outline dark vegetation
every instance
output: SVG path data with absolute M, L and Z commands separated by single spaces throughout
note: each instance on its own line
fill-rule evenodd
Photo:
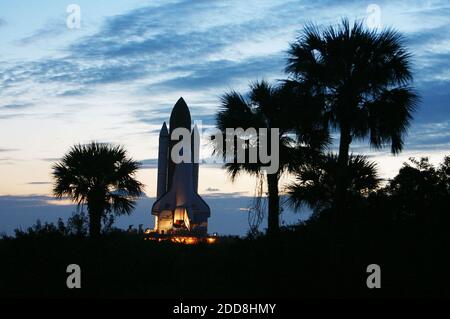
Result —
M 32 296 L 37 297 L 87 296 L 92 297 L 258 297 L 389 296 L 450 296 L 448 272 L 450 265 L 448 254 L 448 237 L 442 239 L 439 234 L 426 233 L 419 227 L 405 227 L 395 230 L 391 228 L 368 231 L 364 228 L 355 227 L 347 238 L 340 243 L 345 249 L 339 249 L 339 258 L 335 257 L 336 246 L 331 232 L 323 232 L 324 226 L 310 223 L 291 232 L 282 232 L 280 239 L 236 240 L 212 246 L 189 246 L 165 244 L 144 241 L 138 235 L 120 234 L 110 234 L 95 242 L 86 238 L 62 237 L 57 240 L 53 237 L 26 238 L 10 241 L 0 240 L 0 249 L 3 261 L 0 267 L 3 275 L 0 284 L 0 295 L 12 297 Z M 369 290 L 366 286 L 366 266 L 377 262 L 382 268 L 382 289 Z M 82 271 L 82 289 L 69 290 L 66 286 L 66 266 L 73 263 L 80 264 Z

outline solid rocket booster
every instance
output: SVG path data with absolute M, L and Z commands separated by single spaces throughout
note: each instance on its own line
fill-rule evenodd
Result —
M 157 188 L 157 199 L 161 198 L 161 196 L 165 194 L 167 190 L 166 188 L 167 184 L 167 175 L 168 157 L 169 139 L 170 139 L 168 130 L 165 122 L 164 122 L 159 135 L 159 142 L 158 161 L 158 165 Z

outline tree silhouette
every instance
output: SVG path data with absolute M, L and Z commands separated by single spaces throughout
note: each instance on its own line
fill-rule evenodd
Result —
M 316 118 L 314 113 L 317 108 L 311 108 L 308 103 L 303 104 L 303 94 L 299 93 L 287 82 L 279 86 L 274 86 L 264 81 L 251 83 L 248 98 L 234 91 L 226 93 L 222 96 L 222 106 L 216 117 L 216 126 L 225 137 L 226 128 L 256 128 L 279 129 L 279 170 L 273 174 L 266 174 L 268 197 L 268 234 L 276 234 L 279 229 L 279 215 L 280 211 L 279 194 L 279 178 L 285 172 L 293 170 L 299 162 L 309 160 L 319 153 L 328 142 L 328 133 L 319 125 L 315 125 Z M 236 147 L 234 150 L 233 159 L 228 159 L 225 166 L 233 181 L 241 171 L 261 178 L 262 168 L 268 164 L 261 163 L 258 158 L 257 163 L 249 163 L 248 156 L 251 148 L 266 147 L 260 144 L 259 130 L 254 137 L 237 137 L 245 140 L 247 160 L 243 163 L 239 163 L 236 159 Z M 218 143 L 213 143 L 216 153 L 226 150 L 218 147 Z M 218 154 L 226 158 L 225 152 Z M 302 113 L 306 116 L 297 116 Z
M 323 156 L 319 161 L 309 164 L 299 166 L 296 172 L 296 181 L 287 186 L 287 190 L 289 197 L 289 201 L 295 209 L 299 209 L 304 205 L 311 207 L 317 217 L 323 211 L 331 208 L 335 197 L 336 187 L 337 183 L 336 179 L 338 168 L 338 160 L 337 156 L 333 154 Z M 368 161 L 367 157 L 361 155 L 349 156 L 348 170 L 349 192 L 350 196 L 354 200 L 360 197 L 365 197 L 372 191 L 376 190 L 379 185 L 380 179 L 378 176 L 375 163 Z
M 361 22 L 356 22 L 352 25 L 345 19 L 337 26 L 331 26 L 323 30 L 314 25 L 306 26 L 297 41 L 291 44 L 286 70 L 298 83 L 307 83 L 317 95 L 323 98 L 324 114 L 331 128 L 340 130 L 336 198 L 337 212 L 344 212 L 343 205 L 349 184 L 348 177 L 349 149 L 352 140 L 369 138 L 370 145 L 378 149 L 390 143 L 392 154 L 402 151 L 404 137 L 419 99 L 410 85 L 412 80 L 410 56 L 403 44 L 403 37 L 397 32 L 391 29 L 377 30 L 366 30 Z
M 68 197 L 79 205 L 87 204 L 89 219 L 89 234 L 93 237 L 99 236 L 101 229 L 101 221 L 108 213 L 123 214 L 130 214 L 135 206 L 135 201 L 142 193 L 142 185 L 134 176 L 140 164 L 128 157 L 126 151 L 120 146 L 113 146 L 106 144 L 93 142 L 86 145 L 74 145 L 60 162 L 53 165 L 53 173 L 54 183 L 53 194 L 58 198 Z
M 423 226 L 432 224 L 434 226 L 438 225 L 447 228 L 450 221 L 450 156 L 446 156 L 441 164 L 437 167 L 431 164 L 426 157 L 418 159 L 410 158 L 410 163 L 404 163 L 398 174 L 392 179 L 380 193 L 386 195 L 385 201 L 395 213 L 395 220 L 406 222 L 414 220 Z

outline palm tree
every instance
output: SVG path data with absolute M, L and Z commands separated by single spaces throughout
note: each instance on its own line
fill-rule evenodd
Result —
M 118 215 L 131 213 L 135 206 L 135 201 L 142 193 L 143 185 L 133 177 L 141 164 L 127 157 L 127 152 L 120 146 L 113 146 L 106 144 L 93 142 L 86 145 L 74 145 L 60 162 L 54 165 L 52 174 L 55 181 L 53 191 L 54 195 L 58 198 L 68 197 L 79 205 L 87 204 L 89 217 L 89 233 L 92 238 L 100 235 L 101 227 L 101 221 L 107 214 L 112 212 Z
M 295 209 L 300 209 L 303 205 L 311 208 L 316 216 L 325 210 L 330 209 L 333 203 L 336 190 L 336 179 L 338 168 L 338 157 L 333 154 L 328 154 L 313 163 L 299 166 L 296 172 L 296 181 L 287 186 L 287 191 L 289 195 L 289 201 Z M 367 157 L 361 155 L 349 156 L 348 170 L 349 194 L 353 199 L 360 198 L 367 195 L 378 188 L 380 180 L 377 174 L 376 164 L 372 162 L 368 161 Z
M 295 43 L 291 44 L 286 70 L 296 81 L 312 86 L 314 92 L 323 99 L 324 114 L 331 128 L 339 130 L 340 134 L 338 162 L 339 167 L 337 179 L 336 202 L 337 211 L 341 213 L 349 185 L 348 172 L 350 143 L 354 140 L 369 138 L 370 146 L 377 148 L 390 144 L 392 153 L 396 154 L 402 150 L 404 137 L 419 99 L 410 85 L 412 80 L 410 55 L 404 47 L 403 38 L 399 33 L 391 29 L 385 29 L 381 31 L 364 29 L 362 22 L 355 22 L 351 27 L 348 20 L 344 19 L 340 25 L 322 30 L 313 25 L 308 25 Z
M 245 130 L 249 128 L 256 128 L 279 129 L 279 170 L 275 173 L 266 175 L 268 198 L 268 233 L 272 235 L 277 233 L 279 229 L 280 202 L 279 197 L 279 180 L 283 172 L 290 171 L 296 167 L 296 163 L 314 157 L 326 144 L 328 140 L 327 132 L 320 126 L 314 125 L 312 121 L 308 121 L 308 125 L 303 125 L 300 119 L 307 118 L 299 116 L 314 108 L 308 108 L 301 103 L 301 95 L 295 93 L 288 82 L 279 86 L 273 86 L 265 81 L 250 84 L 250 92 L 247 98 L 234 91 L 226 93 L 222 96 L 222 106 L 216 117 L 216 125 L 224 137 L 227 128 L 241 128 Z M 260 162 L 258 157 L 257 163 L 237 163 L 236 158 L 236 148 L 233 157 L 234 158 L 225 164 L 226 169 L 233 181 L 242 172 L 262 178 L 263 167 L 267 165 Z M 260 147 L 260 137 L 258 132 L 256 137 L 236 137 L 246 140 L 246 157 L 251 149 Z M 226 159 L 224 148 L 218 148 L 218 144 L 213 142 L 214 152 Z M 256 140 L 256 144 L 247 141 L 252 139 Z M 310 119 L 312 114 L 308 114 Z

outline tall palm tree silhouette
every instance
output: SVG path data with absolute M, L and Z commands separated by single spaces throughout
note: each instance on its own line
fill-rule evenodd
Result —
M 323 30 L 314 25 L 306 26 L 297 41 L 291 44 L 286 70 L 297 82 L 308 83 L 323 100 L 324 113 L 331 128 L 339 130 L 340 136 L 338 162 L 339 169 L 337 178 L 336 201 L 337 212 L 343 212 L 348 180 L 349 149 L 352 140 L 369 138 L 370 146 L 377 148 L 390 144 L 392 154 L 402 151 L 404 137 L 419 99 L 411 85 L 412 80 L 410 55 L 404 47 L 402 35 L 391 29 L 385 29 L 381 31 L 364 29 L 362 22 L 356 22 L 352 25 L 345 19 L 337 26 L 331 26 Z
M 268 234 L 276 234 L 279 229 L 280 202 L 279 195 L 279 179 L 283 173 L 294 169 L 299 162 L 309 160 L 319 153 L 328 141 L 328 135 L 325 129 L 319 125 L 314 125 L 313 119 L 318 118 L 314 112 L 318 108 L 312 108 L 307 104 L 302 104 L 303 95 L 296 93 L 290 82 L 275 87 L 264 80 L 250 85 L 250 90 L 248 98 L 234 91 L 226 93 L 222 96 L 222 106 L 216 117 L 216 125 L 225 137 L 227 128 L 256 128 L 279 129 L 279 170 L 275 173 L 266 175 L 268 199 Z M 260 162 L 251 163 L 247 160 L 243 163 L 239 163 L 235 160 L 224 164 L 233 181 L 241 171 L 262 178 L 262 168 L 267 165 Z M 246 142 L 248 153 L 252 148 L 265 147 L 259 143 L 260 139 L 259 133 L 252 138 L 256 139 L 256 143 Z M 225 148 L 218 148 L 218 143 L 213 143 L 216 152 L 223 152 Z M 311 111 L 306 117 L 295 115 L 304 114 Z M 308 126 L 304 123 L 300 119 L 306 119 Z M 226 153 L 218 153 L 225 158 Z M 233 155 L 236 156 L 236 148 Z
M 53 191 L 56 198 L 68 197 L 79 205 L 87 204 L 89 219 L 89 230 L 90 236 L 95 237 L 99 236 L 101 231 L 101 219 L 111 212 L 118 214 L 130 214 L 135 206 L 135 201 L 142 193 L 143 186 L 134 176 L 140 164 L 127 156 L 127 152 L 120 146 L 113 146 L 106 144 L 93 142 L 86 145 L 74 145 L 60 162 L 53 166 L 53 177 L 55 181 Z

